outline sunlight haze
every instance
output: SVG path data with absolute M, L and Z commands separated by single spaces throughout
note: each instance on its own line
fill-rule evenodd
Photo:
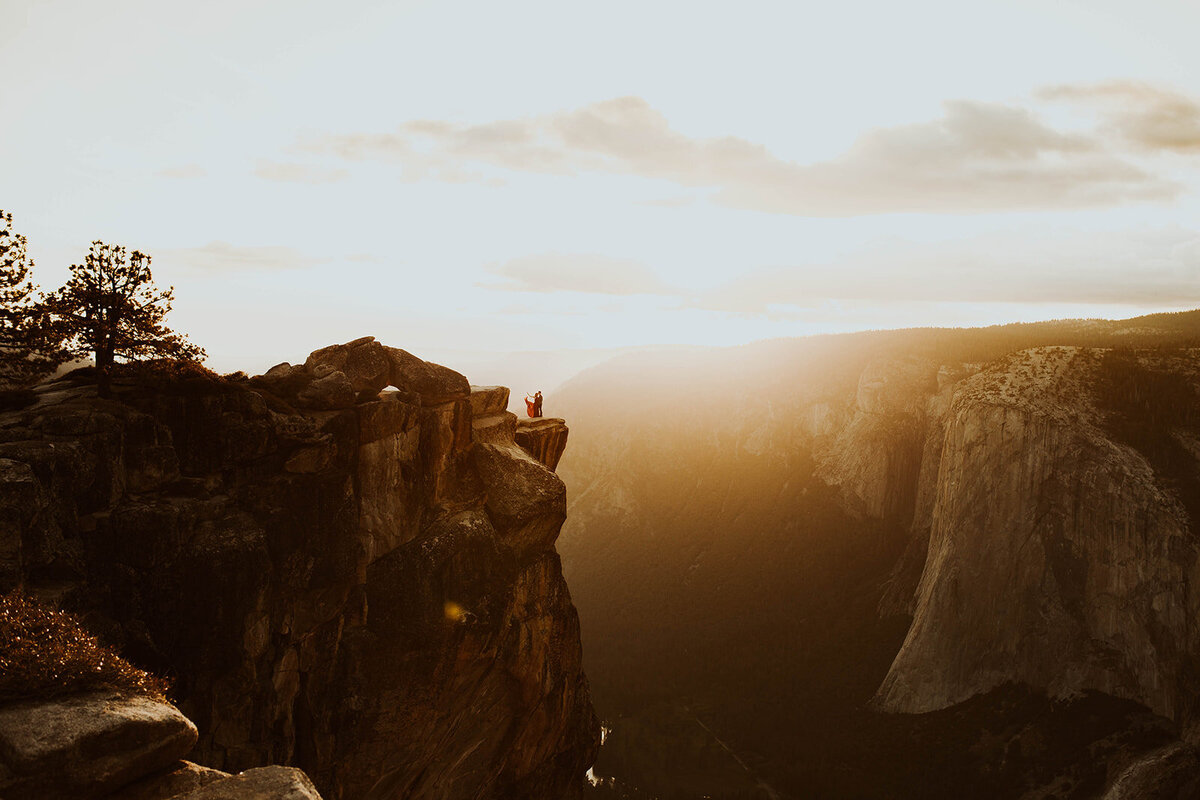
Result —
M 207 349 L 213 368 L 254 370 L 365 334 L 454 366 L 511 351 L 615 348 L 662 344 L 724 345 L 811 333 L 926 325 L 974 325 L 1082 316 L 1119 317 L 1200 306 L 1200 52 L 1193 46 L 1200 10 L 1185 2 L 807 3 L 382 3 L 244 2 L 5 2 L 0 5 L 0 68 L 4 73 L 0 204 L 28 238 L 39 284 L 53 289 L 96 238 L 149 252 L 157 282 L 177 287 L 173 324 Z

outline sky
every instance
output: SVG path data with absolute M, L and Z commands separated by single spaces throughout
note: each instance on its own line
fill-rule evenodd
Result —
M 364 334 L 450 365 L 522 350 L 593 350 L 660 344 L 723 345 L 821 332 L 927 325 L 971 325 L 1067 317 L 1120 317 L 1200 306 L 1200 6 L 1192 2 L 1061 1 L 757 2 L 344 2 L 0 0 L 0 204 L 28 240 L 38 282 L 52 290 L 95 238 L 150 253 L 156 282 L 177 288 L 171 323 L 207 350 L 214 369 L 255 371 Z

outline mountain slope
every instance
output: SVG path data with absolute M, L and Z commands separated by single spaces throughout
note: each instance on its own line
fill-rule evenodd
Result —
M 1187 590 L 1159 598 L 1154 588 L 1181 584 L 1186 524 L 1177 516 L 1194 463 L 1186 436 L 1176 448 L 1162 443 L 1164 421 L 1148 434 L 1170 463 L 1170 478 L 1120 441 L 1121 394 L 1137 394 L 1108 348 L 1139 348 L 1138 369 L 1190 376 L 1194 354 L 1178 349 L 1199 340 L 1200 312 L 1121 321 L 1070 321 L 974 330 L 910 330 L 766 342 L 739 348 L 631 354 L 583 373 L 552 400 L 572 419 L 572 448 L 559 468 L 569 488 L 569 517 L 559 544 L 583 625 L 585 654 L 599 710 L 613 729 L 598 766 L 633 786 L 696 797 L 690 775 L 720 762 L 723 777 L 735 771 L 710 737 L 683 746 L 687 715 L 694 714 L 783 792 L 806 796 L 922 796 L 921 784 L 904 762 L 941 764 L 956 791 L 1013 791 L 1021 776 L 1001 788 L 984 778 L 987 751 L 944 736 L 945 724 L 922 717 L 890 717 L 869 709 L 873 702 L 898 710 L 930 710 L 982 695 L 970 711 L 976 720 L 1015 720 L 1005 682 L 1025 681 L 1046 698 L 1092 688 L 1129 697 L 1181 722 L 1179 692 L 1197 692 L 1188 661 L 1165 651 L 1182 629 L 1156 625 L 1189 618 Z M 993 605 L 967 603 L 944 578 L 961 572 L 944 554 L 967 535 L 952 507 L 983 515 L 975 540 L 1021 536 L 994 523 L 1029 501 L 1036 519 L 1056 530 L 1073 497 L 1088 504 L 1108 485 L 1033 501 L 1000 469 L 1027 463 L 1086 487 L 1103 460 L 1061 458 L 1097 436 L 1154 490 L 1121 501 L 1133 516 L 1156 496 L 1166 539 L 1117 571 L 1089 570 L 1094 587 L 1074 595 L 1080 562 L 1129 552 L 1050 545 L 1042 572 L 1027 571 L 1030 603 L 1011 617 L 1011 641 L 991 635 L 988 626 L 1007 619 L 1003 574 L 973 580 L 973 593 Z M 1050 629 L 1032 623 L 1050 604 L 1079 602 L 1066 615 L 1113 617 L 1095 605 L 1115 586 L 1142 605 L 1123 621 L 1074 627 L 1073 637 L 1055 643 L 1073 653 L 1064 677 L 1050 674 L 1056 662 L 1054 648 L 980 668 Z M 1042 763 L 1101 772 L 1110 768 L 1087 757 L 1090 739 L 1061 751 L 1046 746 Z M 1042 420 L 1063 411 L 1060 442 L 1041 421 L 1017 437 L 1009 414 Z M 1098 506 L 1075 523 L 1079 537 L 1092 537 L 1105 512 Z M 979 570 L 1009 568 L 987 548 L 971 546 Z M 1169 702 L 1144 689 L 1170 673 L 1178 678 Z M 756 791 L 754 781 L 728 779 L 721 786 L 731 796 Z M 1068 590 L 1056 594 L 1042 583 L 1056 568 Z M 1146 632 L 1140 639 L 1119 633 L 1134 617 Z M 1114 730 L 1130 722 L 1129 712 L 1111 707 Z M 1141 584 L 1129 580 L 1151 564 L 1159 574 Z M 1136 751 L 1155 742 L 1135 736 L 1121 746 Z M 1024 658 L 1041 659 L 1043 671 L 1018 669 Z M 1082 706 L 1070 706 L 1056 723 L 1067 726 Z M 1170 667 L 1132 667 L 1142 657 Z M 976 494 L 956 492 L 973 475 Z M 875 772 L 874 782 L 853 777 L 864 768 Z M 1108 650 L 1094 645 L 1106 636 L 1118 637 Z M 940 579 L 926 562 L 947 564 Z M 908 630 L 912 613 L 927 622 Z M 957 613 L 970 631 L 949 624 Z M 1039 502 L 1056 510 L 1039 518 Z M 1171 610 L 1151 613 L 1157 601 Z

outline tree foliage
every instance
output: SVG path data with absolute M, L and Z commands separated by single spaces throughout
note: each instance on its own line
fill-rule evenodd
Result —
M 15 232 L 12 227 L 12 214 L 0 209 L 0 381 L 21 386 L 52 370 L 64 360 L 64 355 L 46 326 L 42 307 L 35 296 L 38 288 L 32 279 L 33 261 L 28 257 L 26 237 Z
M 76 356 L 93 355 L 101 377 L 101 389 L 105 392 L 111 368 L 118 358 L 125 360 L 156 358 L 195 360 L 203 358 L 205 352 L 165 326 L 165 320 L 174 299 L 173 288 L 162 290 L 155 286 L 150 269 L 151 257 L 141 252 L 95 240 L 83 263 L 70 266 L 71 276 L 64 286 L 47 298 L 46 307 L 63 340 L 66 350 Z

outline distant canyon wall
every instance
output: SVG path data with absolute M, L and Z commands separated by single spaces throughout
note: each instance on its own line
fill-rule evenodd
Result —
M 1195 631 L 1200 543 L 1183 502 L 1194 487 L 1171 471 L 1194 474 L 1199 447 L 1193 430 L 1166 419 L 1132 423 L 1159 426 L 1155 434 L 1175 456 L 1174 467 L 1113 433 L 1121 413 L 1105 405 L 1106 392 L 1154 392 L 1154 385 L 1114 387 L 1104 365 L 1107 351 L 1070 347 L 1044 347 L 1015 353 L 986 366 L 902 359 L 873 363 L 863 372 L 853 404 L 845 410 L 816 413 L 810 422 L 820 477 L 841 489 L 847 508 L 863 516 L 896 519 L 907 525 L 910 539 L 881 604 L 881 614 L 911 613 L 912 627 L 876 697 L 881 709 L 918 713 L 946 707 L 1008 681 L 1024 682 L 1061 697 L 1092 688 L 1141 702 L 1157 712 L 1186 722 L 1194 717 L 1200 642 Z M 1171 356 L 1143 355 L 1128 369 L 1195 387 L 1197 359 L 1184 353 Z M 1195 398 L 1185 390 L 1179 404 Z

